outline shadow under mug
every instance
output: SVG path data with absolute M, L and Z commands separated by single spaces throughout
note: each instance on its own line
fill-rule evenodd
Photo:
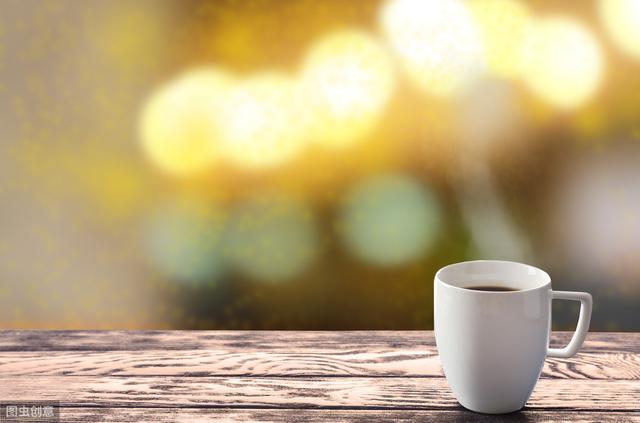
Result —
M 529 265 L 509 261 L 481 260 L 452 264 L 441 269 L 435 274 L 434 291 L 434 322 L 436 342 L 445 376 L 459 403 L 467 409 L 481 413 L 500 414 L 520 410 L 528 400 L 538 379 L 546 357 L 572 357 L 581 346 L 587 334 L 592 310 L 592 298 L 590 294 L 579 292 L 552 291 L 550 276 L 544 271 Z M 551 325 L 551 303 L 553 299 L 576 300 L 582 302 L 576 331 L 566 347 L 560 349 L 548 348 Z M 497 285 L 512 290 L 508 291 L 480 291 L 466 288 L 483 285 Z

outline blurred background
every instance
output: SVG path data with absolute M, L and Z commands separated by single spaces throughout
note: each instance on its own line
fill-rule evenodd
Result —
M 590 291 L 594 296 L 593 330 L 640 330 L 640 1 L 395 0 L 346 2 L 341 0 L 37 1 L 0 0 L 0 328 L 394 329 L 432 329 L 433 274 L 439 267 L 457 261 L 487 258 L 519 260 L 541 267 L 551 273 L 554 289 Z M 554 328 L 572 329 L 577 319 L 577 305 L 554 301 Z

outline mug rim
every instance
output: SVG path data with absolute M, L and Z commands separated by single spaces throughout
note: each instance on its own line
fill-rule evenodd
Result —
M 551 282 L 551 277 L 547 272 L 535 266 L 526 263 L 509 260 L 500 260 L 483 259 L 479 260 L 471 260 L 453 263 L 452 263 L 441 268 L 435 273 L 435 281 L 442 284 L 447 287 L 464 292 L 477 294 L 480 295 L 487 294 L 491 295 L 495 294 L 504 295 L 530 292 L 548 287 L 550 288 Z M 531 288 L 521 289 L 510 291 L 481 291 L 453 285 L 444 281 L 441 277 L 441 273 L 446 270 L 454 267 L 471 264 L 473 263 L 492 263 L 500 265 L 501 264 L 515 264 L 532 268 L 541 273 L 544 279 L 544 282 Z

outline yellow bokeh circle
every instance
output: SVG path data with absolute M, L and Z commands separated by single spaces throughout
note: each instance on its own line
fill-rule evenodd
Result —
M 233 81 L 230 75 L 223 71 L 213 68 L 191 70 L 161 87 L 150 96 L 143 108 L 140 123 L 140 130 L 143 149 L 152 162 L 168 173 L 182 176 L 203 171 L 215 161 L 219 154 L 218 140 L 220 131 L 218 118 Z
M 285 75 L 277 73 L 264 73 L 249 78 L 239 83 L 231 92 L 226 101 L 221 116 L 221 141 L 222 151 L 225 157 L 241 167 L 262 168 L 274 166 L 292 159 L 301 152 L 307 143 L 309 119 L 297 81 Z
M 360 140 L 372 130 L 390 97 L 394 87 L 394 72 L 392 62 L 384 49 L 375 38 L 356 30 L 345 30 L 328 35 L 312 47 L 305 60 L 302 72 L 302 85 L 312 118 L 311 132 L 313 139 L 328 147 L 342 147 L 350 145 Z
M 380 20 L 383 31 L 393 50 L 399 58 L 409 78 L 419 87 L 430 94 L 443 97 L 450 96 L 458 93 L 466 86 L 483 70 L 482 41 L 479 33 L 464 2 L 453 0 L 390 0 L 382 10 Z
M 640 1 L 634 0 L 602 0 L 598 2 L 600 15 L 604 25 L 610 37 L 621 50 L 637 59 L 640 59 Z
M 524 78 L 526 83 L 533 93 L 545 101 L 562 109 L 572 109 L 586 102 L 596 91 L 601 81 L 603 70 L 603 60 L 600 48 L 594 36 L 583 25 L 572 19 L 561 17 L 550 17 L 539 20 L 534 23 L 524 46 L 524 55 L 525 59 Z
M 521 51 L 522 46 L 526 39 L 532 20 L 531 13 L 525 2 L 517 0 L 472 0 L 467 3 L 475 23 L 479 30 L 483 42 L 485 63 L 489 72 L 500 77 L 514 77 L 519 75 L 523 67 L 523 63 Z

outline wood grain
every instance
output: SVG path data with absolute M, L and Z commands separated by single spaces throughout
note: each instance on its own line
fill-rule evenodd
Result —
M 391 409 L 436 409 L 457 408 L 457 402 L 443 378 L 267 378 L 230 378 L 212 377 L 208 378 L 160 377 L 31 376 L 27 377 L 0 377 L 0 398 L 11 401 L 33 399 L 35 392 L 38 399 L 60 401 L 63 406 L 110 406 L 183 407 L 203 406 L 214 407 L 293 408 L 320 408 Z M 539 381 L 528 403 L 528 408 L 570 408 L 576 410 L 618 410 L 640 411 L 640 383 L 633 381 L 573 380 L 569 386 L 565 380 L 544 379 Z
M 539 382 L 525 410 L 498 418 L 471 413 L 458 405 L 443 376 L 432 332 L 349 331 L 342 332 L 137 331 L 0 331 L 0 401 L 43 400 L 60 401 L 63 406 L 63 421 L 246 421 L 368 421 L 379 419 L 390 421 L 605 421 L 640 421 L 640 334 L 612 333 L 591 333 L 579 354 L 569 359 L 547 359 Z M 552 345 L 562 345 L 568 343 L 571 333 L 554 333 Z
M 294 376 L 373 377 L 444 377 L 435 346 L 422 349 L 380 349 L 373 351 L 344 351 L 332 349 L 307 351 L 297 347 L 295 352 L 226 350 L 130 351 L 55 351 L 44 354 L 40 352 L 0 352 L 0 375 L 9 376 L 47 375 L 118 376 L 184 376 L 199 377 L 222 376 L 263 377 Z M 640 380 L 640 354 L 624 352 L 610 353 L 581 353 L 569 359 L 546 359 L 541 378 L 620 380 Z
M 514 422 L 553 423 L 562 421 L 615 423 L 640 422 L 640 413 L 567 411 L 549 411 L 529 410 L 525 408 L 522 412 L 499 416 L 484 415 L 473 413 L 463 409 L 455 410 L 316 410 L 246 409 L 182 408 L 64 408 L 61 412 L 62 421 L 66 423 L 119 422 L 151 422 L 158 423 L 171 422 L 186 423 L 207 421 L 226 422 L 247 421 L 280 422 L 343 422 L 347 421 L 368 423 L 375 420 L 390 422 L 413 422 L 418 421 L 431 422 L 435 421 L 451 423 L 464 422 L 490 423 L 495 422 Z

